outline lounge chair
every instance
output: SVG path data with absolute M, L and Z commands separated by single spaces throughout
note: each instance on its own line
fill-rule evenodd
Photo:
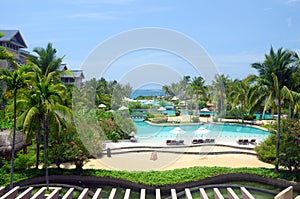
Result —
M 240 145 L 244 144 L 243 139 L 240 139 L 236 142 Z
M 177 145 L 178 142 L 175 140 L 171 140 L 171 145 Z
M 169 145 L 171 144 L 171 140 L 166 140 L 166 144 Z
M 184 144 L 184 140 L 179 140 L 177 143 L 177 144 L 182 145 Z
M 210 143 L 210 139 L 206 139 L 205 138 L 204 143 Z
M 210 139 L 210 143 L 215 143 L 215 139 Z
M 204 140 L 203 139 L 199 139 L 198 138 L 197 143 L 200 144 L 204 143 Z
M 198 142 L 198 140 L 197 139 L 193 139 L 192 142 L 192 144 L 197 144 Z
M 249 140 L 248 139 L 244 139 L 243 142 L 244 145 L 248 145 L 249 144 Z
M 250 140 L 250 144 L 251 144 L 255 145 L 256 143 L 256 139 L 252 139 Z

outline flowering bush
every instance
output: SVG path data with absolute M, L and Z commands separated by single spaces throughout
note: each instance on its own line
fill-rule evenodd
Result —
M 64 155 L 69 161 L 74 163 L 76 167 L 76 169 L 82 169 L 83 165 L 88 161 L 89 152 L 87 150 L 83 145 L 80 139 L 76 138 L 73 142 L 72 140 L 66 149 L 65 148 Z
M 298 170 L 300 163 L 300 122 L 295 119 L 290 119 L 286 120 L 282 120 L 281 126 L 280 137 L 281 140 L 279 161 L 280 165 L 285 167 L 292 171 L 293 169 Z M 275 162 L 275 158 L 276 148 L 275 148 L 277 140 L 277 134 L 276 130 L 277 128 L 277 124 L 273 124 L 271 127 L 271 135 L 262 143 L 255 149 L 258 155 L 258 158 L 264 162 L 273 163 Z
M 54 163 L 59 167 L 61 163 L 67 162 L 71 162 L 75 164 L 77 169 L 81 169 L 83 167 L 84 163 L 88 161 L 88 158 L 90 155 L 88 151 L 80 139 L 75 127 L 68 125 L 67 127 L 63 129 L 59 136 L 51 139 L 51 147 L 49 147 L 49 159 L 51 163 Z

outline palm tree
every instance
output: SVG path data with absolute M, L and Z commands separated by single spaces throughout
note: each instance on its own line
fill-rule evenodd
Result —
M 247 82 L 247 79 L 243 80 L 239 80 L 237 79 L 232 82 L 231 82 L 230 86 L 230 90 L 229 95 L 233 97 L 232 105 L 233 107 L 237 105 L 241 105 L 242 117 L 242 123 L 244 123 L 244 119 L 246 100 L 247 94 L 249 90 L 249 82 Z
M 207 87 L 204 85 L 205 81 L 201 76 L 197 77 L 194 77 L 191 83 L 191 88 L 196 97 L 196 115 L 200 114 L 199 113 L 199 96 L 200 94 L 205 95 L 206 93 Z
M 275 52 L 272 46 L 269 53 L 265 55 L 265 59 L 263 63 L 253 63 L 252 66 L 254 68 L 258 71 L 259 75 L 258 76 L 254 75 L 249 76 L 248 79 L 255 80 L 256 84 L 252 88 L 252 93 L 250 96 L 253 104 L 252 107 L 265 101 L 264 112 L 270 107 L 275 104 L 277 107 L 277 112 L 278 116 L 277 121 L 277 133 L 276 154 L 276 158 L 275 171 L 278 172 L 279 170 L 279 163 L 280 141 L 280 132 L 281 112 L 281 108 L 283 100 L 286 99 L 293 100 L 291 90 L 288 88 L 289 84 L 289 80 L 292 79 L 292 75 L 297 69 L 295 62 L 295 53 L 287 50 L 279 49 Z
M 27 135 L 27 139 L 31 139 L 35 134 L 36 142 L 36 164 L 35 166 L 37 170 L 39 163 L 40 146 L 41 136 L 42 127 L 41 125 L 43 121 L 43 114 L 41 106 L 42 106 L 41 98 L 36 91 L 37 90 L 30 90 L 30 91 L 23 93 L 22 97 L 21 99 L 17 101 L 18 107 L 19 107 L 23 110 L 21 110 L 22 114 L 18 117 L 18 123 L 19 125 Z
M 49 183 L 48 172 L 48 155 L 47 151 L 48 149 L 49 131 L 51 127 L 57 129 L 51 133 L 60 132 L 62 124 L 67 121 L 71 121 L 72 116 L 70 108 L 66 107 L 63 103 L 63 96 L 65 95 L 64 91 L 67 89 L 63 83 L 58 83 L 52 84 L 53 80 L 57 75 L 56 71 L 54 71 L 45 76 L 40 77 L 38 73 L 36 73 L 36 77 L 37 81 L 35 83 L 34 88 L 35 92 L 34 95 L 36 95 L 40 98 L 39 101 L 42 104 L 39 104 L 40 110 L 43 114 L 42 116 L 44 133 L 44 157 L 46 173 L 46 181 L 47 187 Z
M 64 57 L 56 57 L 56 52 L 57 52 L 55 48 L 53 48 L 52 43 L 48 43 L 46 49 L 42 48 L 34 48 L 34 50 L 33 51 L 38 54 L 38 58 L 32 57 L 28 57 L 28 61 L 39 67 L 42 71 L 42 74 L 47 76 L 47 74 L 52 72 L 54 71 L 58 71 L 58 70 L 61 65 L 62 61 Z
M 226 108 L 226 94 L 228 90 L 228 86 L 230 82 L 230 81 L 229 77 L 223 74 L 221 75 L 217 75 L 215 76 L 215 80 L 213 80 L 212 84 L 214 92 L 213 94 L 216 101 L 217 101 L 218 107 L 218 113 L 221 114 L 225 114 Z
M 10 181 L 10 188 L 14 187 L 13 186 L 14 165 L 15 146 L 16 126 L 17 123 L 16 118 L 16 114 L 17 108 L 16 104 L 18 91 L 23 88 L 26 87 L 27 83 L 26 78 L 26 73 L 31 67 L 27 65 L 20 67 L 14 71 L 13 72 L 6 68 L 2 69 L 0 72 L 0 81 L 4 82 L 6 85 L 6 91 L 11 92 L 12 92 L 13 98 L 13 116 L 14 120 L 13 131 L 13 136 L 12 140 L 13 140 L 12 144 L 11 159 Z

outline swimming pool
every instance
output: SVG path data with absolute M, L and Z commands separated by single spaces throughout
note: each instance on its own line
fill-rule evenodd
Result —
M 267 138 L 271 134 L 267 131 L 249 126 L 236 125 L 230 124 L 203 124 L 189 125 L 167 126 L 159 126 L 151 125 L 145 122 L 139 121 L 134 121 L 137 128 L 136 136 L 140 142 L 160 142 L 164 143 L 168 139 L 178 139 L 183 140 L 187 143 L 191 143 L 192 140 L 198 138 L 207 139 L 214 138 L 218 142 L 235 142 L 239 139 L 256 139 L 257 143 Z M 176 127 L 179 127 L 184 131 L 179 133 L 171 133 Z M 196 134 L 198 128 L 200 128 L 205 131 Z

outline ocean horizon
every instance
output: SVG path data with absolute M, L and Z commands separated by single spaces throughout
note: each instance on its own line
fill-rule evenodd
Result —
M 130 97 L 131 99 L 135 99 L 140 96 L 165 96 L 166 94 L 165 92 L 160 89 L 136 89 L 138 90 L 134 90 L 134 91 L 131 95 Z

